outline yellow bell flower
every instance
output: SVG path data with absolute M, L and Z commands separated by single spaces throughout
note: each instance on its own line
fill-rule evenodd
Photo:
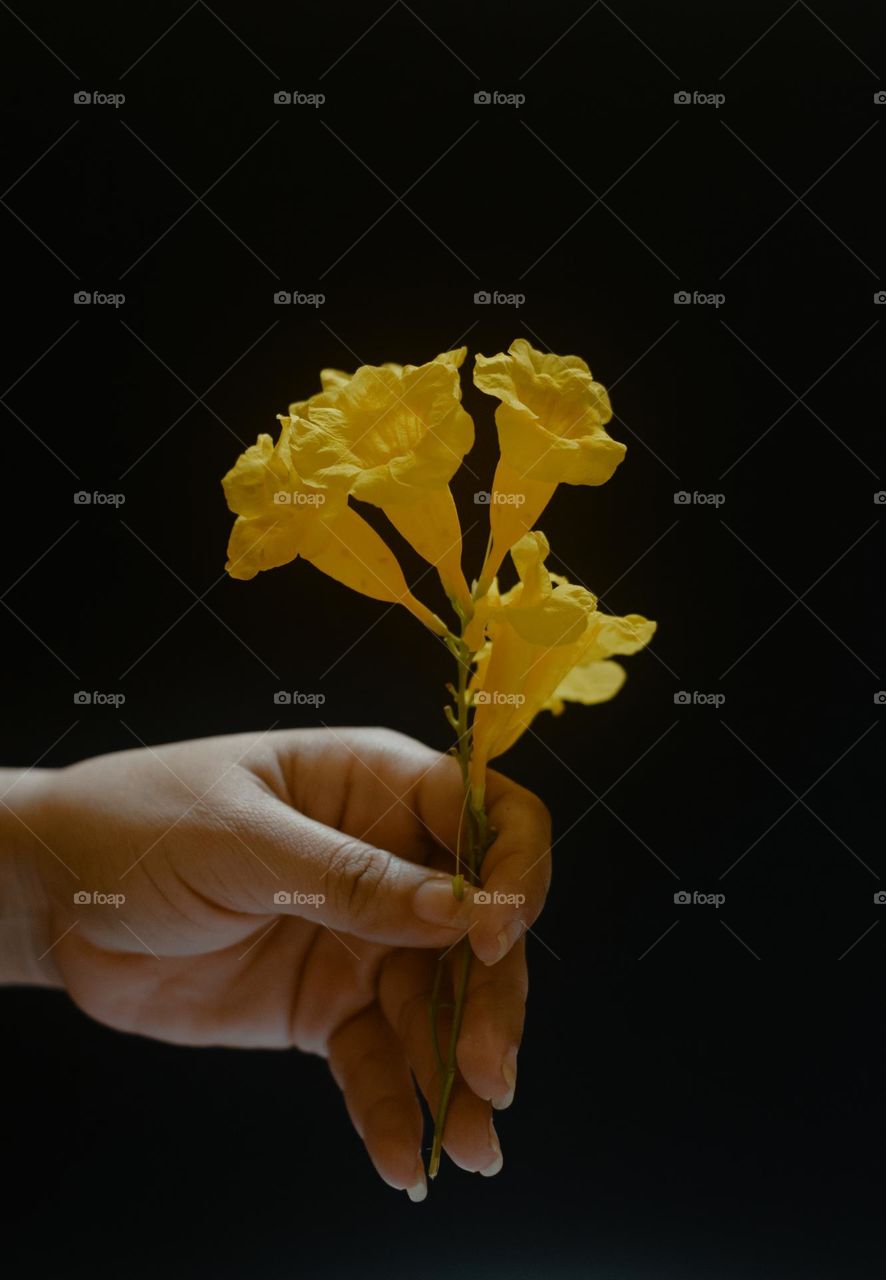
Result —
M 511 550 L 520 580 L 514 588 L 500 596 L 494 583 L 479 604 L 466 636 L 476 646 L 482 631 L 489 639 L 477 648 L 475 673 L 471 685 L 474 695 L 473 749 L 470 770 L 474 804 L 482 805 L 487 764 L 510 747 L 529 726 L 539 711 L 549 708 L 559 714 L 566 699 L 595 704 L 616 695 L 625 678 L 621 666 L 608 660 L 611 654 L 632 654 L 649 643 L 657 624 L 635 614 L 619 617 L 600 613 L 593 593 L 544 568 L 549 546 L 544 534 L 537 530 L 519 540 Z
M 289 418 L 302 474 L 325 487 L 340 488 L 379 507 L 413 548 L 437 569 L 447 593 L 467 610 L 471 596 L 461 568 L 462 530 L 448 483 L 474 441 L 473 422 L 462 406 L 459 370 L 467 348 L 441 354 L 423 366 L 389 364 L 360 367 L 353 376 L 331 368 L 321 371 L 321 391 L 307 400 L 292 403 Z
M 307 483 L 293 465 L 295 453 L 290 421 L 283 418 L 277 445 L 264 433 L 241 456 L 222 481 L 229 508 L 238 516 L 230 535 L 226 568 L 230 576 L 244 581 L 253 578 L 258 572 L 283 565 L 301 556 L 322 571 L 355 590 L 376 599 L 405 606 L 437 635 L 447 631 L 440 619 L 410 593 L 397 558 L 371 526 L 348 506 L 346 492 Z
M 501 401 L 495 413 L 501 456 L 494 479 L 490 505 L 491 547 L 480 577 L 479 594 L 487 588 L 511 546 L 533 528 L 559 483 L 598 485 L 608 480 L 625 455 L 625 446 L 610 437 L 603 427 L 613 416 L 606 388 L 594 380 L 585 361 L 578 357 L 541 353 L 522 337 L 511 344 L 508 353 L 476 357 L 474 381 L 478 388 Z

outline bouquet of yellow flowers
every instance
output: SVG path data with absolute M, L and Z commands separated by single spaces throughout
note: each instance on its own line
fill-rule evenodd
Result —
M 445 352 L 423 365 L 361 366 L 353 375 L 332 368 L 320 371 L 321 390 L 279 416 L 279 437 L 263 434 L 240 457 L 223 482 L 228 505 L 237 516 L 230 537 L 226 570 L 240 580 L 301 557 L 353 590 L 382 601 L 401 603 L 448 647 L 456 661 L 457 674 L 445 712 L 454 732 L 464 788 L 463 813 L 452 881 L 454 895 L 479 882 L 484 855 L 496 836 L 488 825 L 484 800 L 487 765 L 514 744 L 542 709 L 560 715 L 567 700 L 592 705 L 613 698 L 625 680 L 625 670 L 612 656 L 634 654 L 651 640 L 656 624 L 635 613 L 621 617 L 601 613 L 593 593 L 546 569 L 549 541 L 535 526 L 559 484 L 600 485 L 610 478 L 626 452 L 604 429 L 612 416 L 608 395 L 581 357 L 541 353 L 521 338 L 505 353 L 475 357 L 474 385 L 498 401 L 495 413 L 500 455 L 489 496 L 490 537 L 479 575 L 469 586 L 462 568 L 462 532 L 449 483 L 474 443 L 474 423 L 461 404 L 460 369 L 468 349 Z M 465 936 L 449 976 L 441 956 L 431 1002 L 430 1024 L 439 1081 L 429 1175 L 438 1171 L 472 952 Z M 396 530 L 437 572 L 453 610 L 454 622 L 448 625 L 411 593 L 396 556 L 350 500 L 379 506 Z M 445 983 L 449 983 L 450 1033 L 444 1049 L 437 1029 Z M 502 592 L 496 578 L 509 551 L 517 573 L 517 584 Z

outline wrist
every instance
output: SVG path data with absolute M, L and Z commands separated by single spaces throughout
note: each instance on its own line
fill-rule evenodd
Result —
M 53 857 L 40 833 L 54 770 L 0 769 L 0 984 L 58 985 L 58 978 L 50 952 L 52 940 L 49 936 L 49 903 L 41 872 L 42 859 Z

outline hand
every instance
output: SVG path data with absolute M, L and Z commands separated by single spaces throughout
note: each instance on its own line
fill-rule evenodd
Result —
M 30 861 L 23 882 L 40 924 L 34 947 L 49 948 L 38 964 L 43 981 L 61 983 L 85 1012 L 113 1027 L 182 1044 L 297 1048 L 327 1057 L 357 1131 L 383 1180 L 421 1200 L 426 1190 L 420 1151 L 422 1119 L 410 1072 L 433 1107 L 436 1087 L 428 1002 L 439 951 L 453 947 L 467 930 L 476 956 L 458 1049 L 459 1072 L 447 1122 L 445 1149 L 459 1167 L 492 1175 L 502 1166 L 489 1104 L 502 1108 L 512 1101 L 527 987 L 523 934 L 541 910 L 550 875 L 548 814 L 538 798 L 498 774 L 489 774 L 489 821 L 498 834 L 484 861 L 483 887 L 523 903 L 475 903 L 470 890 L 457 902 L 450 886 L 463 796 L 457 763 L 408 738 L 386 730 L 293 730 L 216 738 L 98 757 L 62 770 L 28 774 L 17 803 L 14 788 L 1 811 Z

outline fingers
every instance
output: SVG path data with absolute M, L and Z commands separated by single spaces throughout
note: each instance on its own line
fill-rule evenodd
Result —
M 411 861 L 427 862 L 430 852 L 442 846 L 455 851 L 463 789 L 459 767 L 453 758 L 403 734 L 387 729 L 328 728 L 321 730 L 269 736 L 280 758 L 280 767 L 289 780 L 284 798 L 306 815 Z
M 495 965 L 510 951 L 541 912 L 550 883 L 551 871 L 550 847 L 551 835 L 550 814 L 537 796 L 500 775 L 490 772 L 487 785 L 487 807 L 490 826 L 497 834 L 484 859 L 481 874 L 484 892 L 475 900 L 470 938 L 475 955 L 486 965 Z
M 380 1176 L 390 1187 L 407 1190 L 410 1200 L 425 1200 L 427 1188 L 420 1148 L 422 1135 L 422 1117 L 403 1047 L 375 1003 L 336 1031 L 329 1042 L 329 1063 L 332 1073 L 343 1093 L 350 1118 Z
M 294 915 L 374 943 L 397 946 L 446 949 L 465 929 L 471 902 L 454 898 L 450 877 L 306 817 L 257 785 L 237 810 L 236 844 L 224 837 L 232 833 L 230 823 L 221 836 L 227 847 L 216 848 L 214 857 L 189 865 L 189 876 L 204 894 L 232 910 L 269 915 Z
M 522 1039 L 528 984 L 525 950 L 525 942 L 522 938 L 499 963 L 490 968 L 475 964 L 471 967 L 462 1027 L 457 1050 L 458 1065 L 467 1085 L 481 1098 L 490 1099 L 495 1110 L 504 1110 L 513 1100 L 516 1084 L 517 1053 Z
M 475 955 L 488 966 L 503 958 L 542 909 L 550 875 L 550 820 L 543 803 L 530 792 L 496 773 L 490 773 L 487 786 L 489 823 L 496 833 L 482 869 L 483 894 L 456 900 L 447 874 L 422 865 L 430 860 L 454 873 L 463 793 L 455 762 L 400 734 L 344 730 L 312 739 L 317 758 L 308 757 L 305 768 L 313 790 L 321 798 L 327 781 L 339 789 L 338 804 L 327 812 L 316 797 L 307 816 L 254 775 L 244 795 L 237 794 L 236 821 L 225 828 L 239 839 L 236 855 L 246 894 L 235 895 L 229 876 L 219 894 L 219 860 L 194 873 L 210 883 L 209 896 L 237 910 L 299 915 L 372 942 L 396 946 L 446 949 L 468 927 Z M 305 779 L 294 778 L 287 789 L 304 804 Z
M 433 1115 L 438 1105 L 442 1076 L 434 1053 L 430 1016 L 430 997 L 437 960 L 433 956 L 420 953 L 397 952 L 383 965 L 379 988 L 379 998 L 384 1014 L 403 1046 L 410 1064 Z M 503 1162 L 500 1146 L 494 1129 L 489 1102 L 477 1096 L 457 1073 L 450 1099 L 445 1131 L 444 1147 L 452 1160 L 464 1170 L 492 1176 L 501 1169 Z M 445 1060 L 451 1029 L 451 1014 L 444 1010 L 438 1020 L 438 1039 Z
M 329 827 L 280 806 L 294 824 L 298 820 L 303 846 L 310 840 L 317 848 L 307 851 L 308 861 L 325 863 L 320 890 L 326 900 L 313 908 L 322 922 L 375 942 L 408 947 L 448 947 L 468 928 L 475 956 L 488 966 L 505 956 L 541 911 L 550 881 L 550 817 L 538 797 L 501 775 L 490 774 L 488 788 L 488 817 L 497 837 L 485 856 L 482 874 L 484 893 L 478 898 L 469 890 L 461 901 L 454 897 L 449 876 L 416 865 L 416 845 L 426 857 L 429 838 L 455 852 L 462 809 L 460 777 L 455 762 L 399 735 L 389 735 L 396 741 L 395 783 L 401 802 L 378 796 L 400 814 L 387 833 L 395 851 L 355 838 L 348 839 Z M 355 789 L 369 784 L 382 767 L 375 758 L 371 764 L 354 766 Z M 403 827 L 403 812 L 412 822 L 411 834 Z

